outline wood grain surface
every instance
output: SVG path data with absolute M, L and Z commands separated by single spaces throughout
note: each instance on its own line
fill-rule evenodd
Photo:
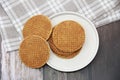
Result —
M 104 26 L 102 26 L 98 28 L 97 29 L 99 34 L 100 42 L 99 49 L 97 54 L 94 60 L 86 67 L 81 70 L 69 73 L 61 72 L 58 71 L 53 69 L 47 65 L 44 66 L 44 71 L 43 73 L 44 77 L 43 75 L 44 80 L 120 80 L 120 21 L 116 21 L 118 22 L 114 22 Z M 1 53 L 0 55 L 0 61 L 1 59 Z M 0 63 L 0 67 L 1 69 L 1 65 Z M 1 37 L 0 40 L 1 42 Z M 1 48 L 0 50 L 1 52 Z

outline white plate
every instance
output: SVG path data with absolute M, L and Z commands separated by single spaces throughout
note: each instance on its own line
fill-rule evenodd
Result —
M 97 31 L 95 27 L 91 21 L 77 13 L 73 12 L 64 12 L 56 14 L 52 16 L 50 17 L 52 18 L 50 18 L 53 25 L 54 26 L 59 23 L 66 20 L 73 20 L 81 24 L 85 31 L 85 42 L 79 54 L 73 58 L 71 59 L 64 59 L 56 56 L 52 51 L 51 49 L 50 53 L 50 57 L 47 63 L 48 65 L 57 70 L 67 72 L 75 71 L 83 68 L 89 64 L 94 58 L 97 53 L 98 48 L 99 44 L 99 40 Z

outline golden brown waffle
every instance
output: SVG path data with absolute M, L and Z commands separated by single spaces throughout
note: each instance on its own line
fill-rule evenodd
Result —
M 29 36 L 24 39 L 21 44 L 19 50 L 19 55 L 23 63 L 28 66 L 32 68 L 39 68 L 43 66 L 48 60 L 50 54 L 49 51 L 50 51 L 48 45 L 44 39 L 38 36 L 34 35 L 30 36 Z
M 53 43 L 51 36 L 49 40 L 48 40 L 50 47 L 55 54 L 60 57 L 63 58 L 69 59 L 74 57 L 79 53 L 80 49 L 76 51 L 71 53 L 69 52 L 65 52 L 61 51 L 58 49 L 57 48 Z
M 64 55 L 56 54 L 57 56 L 65 59 L 69 59 L 74 58 L 77 54 L 78 56 L 78 54 L 80 50 L 76 50 L 78 51 L 74 52 L 70 55 Z M 54 50 L 53 52 L 55 52 Z M 57 52 L 56 51 L 56 53 L 57 53 Z
M 49 21 L 48 17 L 42 15 L 39 15 L 35 16 L 29 19 L 25 24 L 23 30 L 23 36 L 24 38 L 31 35 L 36 35 L 40 36 L 46 40 L 48 39 L 52 30 L 52 26 L 50 20 Z
M 74 52 L 78 50 L 82 47 L 85 40 L 85 34 L 84 30 L 81 25 L 74 21 L 70 20 L 62 22 L 61 23 L 55 26 L 53 32 L 52 37 L 54 45 L 60 50 L 64 52 Z

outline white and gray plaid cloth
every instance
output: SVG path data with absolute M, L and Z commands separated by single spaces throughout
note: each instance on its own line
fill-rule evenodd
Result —
M 57 13 L 65 11 L 72 11 L 77 12 L 82 15 L 85 16 L 91 20 L 96 26 L 96 27 L 112 22 L 120 19 L 120 0 L 1 0 L 0 11 L 0 22 L 1 32 L 3 40 L 3 44 L 5 45 L 5 49 L 6 51 L 10 51 L 17 50 L 19 46 L 20 42 L 22 38 L 22 36 L 21 31 L 23 27 L 25 22 L 31 17 L 34 15 L 41 14 L 43 14 L 49 17 L 54 14 Z M 2 14 L 1 12 L 2 10 Z

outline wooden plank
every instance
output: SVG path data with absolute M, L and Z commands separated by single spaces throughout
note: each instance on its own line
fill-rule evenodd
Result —
M 95 59 L 92 63 L 90 67 L 92 68 L 91 72 L 92 76 L 92 80 L 120 80 L 120 61 L 119 63 L 120 59 L 120 21 L 119 21 L 112 23 L 103 27 L 98 28 L 99 35 L 100 39 L 100 45 L 98 53 Z
M 86 67 L 81 70 L 75 72 L 67 73 L 68 77 L 67 75 L 67 80 L 91 80 L 91 77 L 89 73 L 90 71 L 89 67 Z
M 61 72 L 54 69 L 53 69 L 47 65 L 44 67 L 43 78 L 45 80 L 67 80 L 67 73 Z

